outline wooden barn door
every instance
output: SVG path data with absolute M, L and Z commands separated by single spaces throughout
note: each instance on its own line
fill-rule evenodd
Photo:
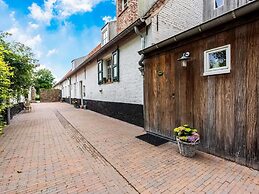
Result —
M 192 82 L 189 78 L 191 70 L 181 67 L 176 57 L 169 53 L 155 56 L 147 61 L 148 66 L 145 66 L 145 73 L 144 88 L 145 92 L 144 96 L 145 100 L 145 127 L 146 131 L 162 136 L 170 138 L 174 138 L 172 130 L 179 125 L 187 123 L 191 125 L 192 123 L 191 113 L 192 111 L 192 98 L 191 94 L 192 86 Z

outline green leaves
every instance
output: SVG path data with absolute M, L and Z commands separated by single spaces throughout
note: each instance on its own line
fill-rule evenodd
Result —
M 38 61 L 34 58 L 34 54 L 32 52 L 30 48 L 21 43 L 17 42 L 9 42 L 5 40 L 11 34 L 7 33 L 0 33 L 0 44 L 3 48 L 3 50 L 2 54 L 4 62 L 10 66 L 10 71 L 12 72 L 13 76 L 10 77 L 11 84 L 10 87 L 12 91 L 12 96 L 19 98 L 21 94 L 22 95 L 26 95 L 30 86 L 33 84 L 33 74 L 35 65 Z
M 37 94 L 39 94 L 39 90 L 42 89 L 48 89 L 52 88 L 54 80 L 55 79 L 50 70 L 46 69 L 40 69 L 37 73 L 36 71 L 35 78 L 35 88 L 37 92 Z
M 11 71 L 11 67 L 6 63 L 5 64 L 4 57 L 4 52 L 6 51 L 2 45 L 0 45 L 0 114 L 4 109 L 8 107 L 9 103 L 9 99 L 11 98 L 11 88 L 10 90 L 11 81 L 10 79 L 12 78 L 13 74 Z

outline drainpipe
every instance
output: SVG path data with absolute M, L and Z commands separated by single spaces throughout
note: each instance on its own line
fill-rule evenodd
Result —
M 145 47 L 145 43 L 146 39 L 145 41 L 146 38 L 139 30 L 137 26 L 134 26 L 134 30 L 137 35 L 141 37 L 141 49 L 142 51 Z M 144 54 L 142 54 L 140 59 L 139 64 L 140 68 L 139 66 L 139 70 L 141 73 L 143 77 L 144 75 L 144 62 L 143 64 L 144 58 Z M 143 22 L 145 21 L 140 20 Z
M 144 49 L 145 47 L 145 37 L 139 30 L 137 26 L 134 26 L 134 30 L 137 35 L 141 37 L 141 49 Z

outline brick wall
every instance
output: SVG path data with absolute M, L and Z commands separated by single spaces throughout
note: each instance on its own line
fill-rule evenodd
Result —
M 118 0 L 116 1 L 117 7 L 117 32 L 119 33 L 125 29 L 133 23 L 138 19 L 138 0 L 128 0 L 128 7 L 123 10 L 122 9 L 122 0 Z
M 186 1 L 178 0 L 168 0 L 162 7 L 154 12 L 151 17 L 152 23 L 150 27 L 149 35 L 147 43 L 147 46 L 157 43 L 179 33 L 199 24 L 202 22 L 203 10 L 203 1 L 199 0 L 184 0 Z
M 57 89 L 41 89 L 40 92 L 40 101 L 43 102 L 59 102 L 61 99 L 61 90 Z

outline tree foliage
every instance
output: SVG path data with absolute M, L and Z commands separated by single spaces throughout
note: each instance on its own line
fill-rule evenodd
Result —
M 2 130 L 4 125 L 3 118 L 3 114 L 2 114 L 4 111 L 9 105 L 9 100 L 11 97 L 11 90 L 10 88 L 11 82 L 10 80 L 12 76 L 11 69 L 11 67 L 7 64 L 4 61 L 3 56 L 4 58 L 4 53 L 8 52 L 7 49 L 6 51 L 2 45 L 0 45 L 0 134 L 2 134 Z
M 34 54 L 32 52 L 30 48 L 21 43 L 17 42 L 10 42 L 6 41 L 6 38 L 11 35 L 7 33 L 1 33 L 0 36 L 0 44 L 4 49 L 8 51 L 3 53 L 3 59 L 11 68 L 13 75 L 11 78 L 11 86 L 13 96 L 19 98 L 20 95 L 24 95 L 25 97 L 28 92 L 29 87 L 33 84 L 33 74 L 35 66 L 35 65 L 38 61 L 34 58 Z
M 52 88 L 54 81 L 55 78 L 54 77 L 51 71 L 47 69 L 41 69 L 35 73 L 35 88 L 38 94 L 40 89 L 48 89 Z
M 5 53 L 9 52 L 3 48 L 4 47 L 0 45 L 0 114 L 9 104 L 9 100 L 11 97 L 11 90 L 10 88 L 11 82 L 10 80 L 13 74 L 12 72 L 11 74 L 11 67 L 5 63 L 3 58 Z
M 0 32 L 0 134 L 4 125 L 3 118 L 3 113 L 7 107 L 11 106 L 10 100 L 14 98 L 19 99 L 21 95 L 26 96 L 29 88 L 33 82 L 33 76 L 35 65 L 38 61 L 34 59 L 34 56 L 30 48 L 21 43 L 17 42 L 11 42 L 6 39 L 11 35 L 8 33 Z

